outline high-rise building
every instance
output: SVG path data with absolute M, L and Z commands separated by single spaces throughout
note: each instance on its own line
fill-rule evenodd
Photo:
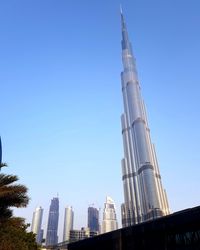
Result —
M 96 208 L 92 207 L 88 207 L 88 228 L 90 228 L 90 231 L 99 232 L 99 210 Z
M 104 204 L 103 216 L 102 227 L 102 233 L 104 233 L 112 231 L 118 229 L 118 225 L 117 221 L 115 205 L 113 200 L 112 198 L 107 196 L 106 198 L 106 202 Z
M 73 242 L 85 239 L 87 238 L 96 236 L 99 233 L 92 231 L 91 232 L 89 228 L 83 228 L 85 227 L 81 228 L 81 230 L 70 230 L 70 240 L 68 241 Z
M 33 215 L 32 221 L 31 230 L 35 235 L 36 233 L 36 242 L 40 244 L 42 243 L 43 235 L 43 230 L 41 228 L 42 223 L 43 211 L 42 207 L 37 207 L 34 212 Z
M 69 206 L 65 208 L 64 222 L 63 235 L 63 241 L 69 241 L 70 235 L 70 230 L 73 230 L 74 217 L 74 213 L 72 207 Z
M 122 161 L 122 175 L 124 191 L 124 204 L 122 204 L 122 227 L 128 226 L 165 215 L 169 214 L 169 210 L 166 193 L 162 186 L 160 173 L 155 151 L 154 145 L 151 143 L 150 132 L 148 125 L 145 107 L 141 94 L 140 85 L 138 78 L 134 57 L 132 51 L 132 47 L 129 38 L 124 18 L 121 11 L 122 39 L 122 51 L 123 71 L 121 75 L 122 91 L 123 95 L 124 111 L 121 118 L 124 150 L 124 158 Z
M 51 201 L 49 212 L 48 223 L 47 229 L 46 242 L 46 246 L 49 246 L 54 245 L 58 243 L 58 237 L 57 233 L 58 229 L 59 211 L 59 200 L 56 196 L 56 198 L 53 198 Z

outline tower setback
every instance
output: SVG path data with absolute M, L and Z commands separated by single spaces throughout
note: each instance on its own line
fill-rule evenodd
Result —
M 136 67 L 131 44 L 129 40 L 127 29 L 123 14 L 121 13 L 122 39 L 122 53 L 123 71 L 121 74 L 122 92 L 123 96 L 124 112 L 121 117 L 122 131 L 124 151 L 124 157 L 122 160 L 122 176 L 124 192 L 124 202 L 121 207 L 122 217 L 122 226 L 124 227 L 132 225 L 169 214 L 169 210 L 166 193 L 162 186 L 161 177 L 155 151 L 154 145 L 151 143 L 150 132 L 148 125 L 145 107 L 141 94 L 140 84 L 138 78 Z

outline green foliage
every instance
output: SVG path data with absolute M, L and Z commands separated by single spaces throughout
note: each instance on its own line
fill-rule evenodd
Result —
M 16 181 L 18 181 L 18 177 L 15 175 L 8 175 L 1 173 L 0 176 L 0 250 L 36 250 L 40 249 L 36 242 L 35 236 L 32 232 L 28 233 L 27 230 L 28 224 L 25 223 L 23 218 L 17 218 L 12 216 L 12 212 L 11 207 L 26 207 L 29 201 L 29 198 L 27 194 L 27 187 L 19 184 L 15 184 Z M 0 164 L 0 172 L 1 168 L 7 166 L 6 164 Z
M 2 174 L 1 172 L 0 177 L 0 222 L 12 216 L 12 212 L 9 207 L 25 207 L 28 203 L 29 199 L 27 195 L 27 189 L 24 185 L 16 184 L 12 184 L 17 181 L 18 181 L 18 177 L 15 175 L 10 175 Z
M 1 224 L 0 229 L 0 250 L 36 250 L 40 249 L 37 244 L 35 240 L 35 236 L 32 232 L 28 233 L 26 230 L 27 226 L 22 218 L 11 218 Z
M 10 175 L 0 174 L 0 220 L 11 216 L 12 214 L 9 208 L 10 207 L 25 207 L 28 203 L 28 199 L 29 201 L 27 194 L 27 188 L 23 185 L 15 184 L 15 185 L 12 183 L 18 180 L 18 177 L 14 175 Z

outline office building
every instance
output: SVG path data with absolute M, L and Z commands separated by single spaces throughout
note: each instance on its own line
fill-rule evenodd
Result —
M 91 237 L 93 237 L 97 235 L 97 232 L 90 231 L 90 229 L 88 228 L 83 228 L 85 227 L 81 228 L 81 230 L 70 230 L 70 242 L 73 242 L 85 239 Z
M 49 212 L 48 223 L 47 229 L 46 242 L 46 246 L 49 246 L 54 245 L 58 243 L 58 237 L 57 233 L 58 229 L 59 211 L 59 200 L 56 196 L 56 198 L 53 198 L 51 201 Z
M 42 223 L 43 211 L 42 207 L 37 207 L 34 212 L 33 215 L 32 221 L 31 230 L 35 235 L 36 233 L 36 241 L 39 245 L 40 244 L 42 243 L 43 235 L 43 230 L 41 228 Z
M 88 228 L 90 228 L 90 231 L 94 231 L 99 232 L 99 211 L 98 209 L 93 207 L 89 207 L 88 210 Z
M 69 241 L 70 235 L 70 230 L 73 230 L 74 217 L 74 213 L 72 207 L 69 206 L 65 208 L 64 222 L 63 233 L 63 241 Z
M 107 196 L 106 198 L 106 202 L 104 204 L 103 216 L 102 227 L 102 233 L 105 233 L 118 229 L 118 225 L 117 220 L 116 211 L 114 202 L 112 198 Z

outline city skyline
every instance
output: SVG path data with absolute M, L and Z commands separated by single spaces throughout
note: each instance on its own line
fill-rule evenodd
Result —
M 58 192 L 63 204 L 73 204 L 75 213 L 80 215 L 75 220 L 76 229 L 87 224 L 86 213 L 88 204 L 95 203 L 96 207 L 102 207 L 106 195 L 110 195 L 116 202 L 118 215 L 120 215 L 120 205 L 123 200 L 120 159 L 123 154 L 120 121 L 119 117 L 122 111 L 122 106 L 119 75 L 121 64 L 119 3 L 121 2 L 129 25 L 129 34 L 134 47 L 144 98 L 148 109 L 152 138 L 155 142 L 162 175 L 172 212 L 200 204 L 198 193 L 200 186 L 198 178 L 199 170 L 195 163 L 200 161 L 198 148 L 200 139 L 198 128 L 200 122 L 198 116 L 199 98 L 198 100 L 199 86 L 198 62 L 200 38 L 198 32 L 199 17 L 198 13 L 199 5 L 198 1 L 189 2 L 175 1 L 146 3 L 146 1 L 114 1 L 96 3 L 84 2 L 65 3 L 61 0 L 59 4 L 52 1 L 17 2 L 9 0 L 0 4 L 2 31 L 1 49 L 2 53 L 1 70 L 2 96 L 0 105 L 3 122 L 0 127 L 3 149 L 3 162 L 8 162 L 9 168 L 4 168 L 4 172 L 17 174 L 20 178 L 20 182 L 28 186 L 31 199 L 29 208 L 16 210 L 15 214 L 26 218 L 30 223 L 33 211 L 39 204 L 47 211 L 49 204 L 49 200 Z M 96 187 L 92 193 L 91 186 Z M 188 123 L 189 119 L 195 123 Z
M 93 204 L 89 206 L 87 212 L 87 216 L 85 213 L 85 217 L 87 217 L 87 225 L 82 225 L 81 229 L 75 229 L 73 225 L 74 223 L 74 212 L 72 206 L 66 206 L 64 209 L 64 220 L 59 222 L 63 223 L 62 234 L 63 236 L 61 240 L 61 236 L 59 242 L 70 241 L 70 231 L 79 232 L 85 233 L 83 231 L 87 232 L 88 236 L 92 237 L 99 234 L 106 233 L 101 230 L 102 226 L 101 223 L 105 224 L 104 229 L 111 231 L 117 228 L 117 218 L 114 201 L 110 197 L 106 196 L 106 203 L 104 203 L 104 208 L 102 216 L 103 220 L 101 221 L 99 220 L 100 216 L 99 211 Z M 59 201 L 58 197 L 51 198 L 51 203 L 49 208 L 48 223 L 43 223 L 43 214 L 45 214 L 44 210 L 41 206 L 37 207 L 33 213 L 32 221 L 31 225 L 31 230 L 36 236 L 36 240 L 40 245 L 44 239 L 44 244 L 50 245 L 57 240 L 56 231 L 57 233 L 57 221 L 59 221 L 59 216 L 60 212 L 59 205 Z

